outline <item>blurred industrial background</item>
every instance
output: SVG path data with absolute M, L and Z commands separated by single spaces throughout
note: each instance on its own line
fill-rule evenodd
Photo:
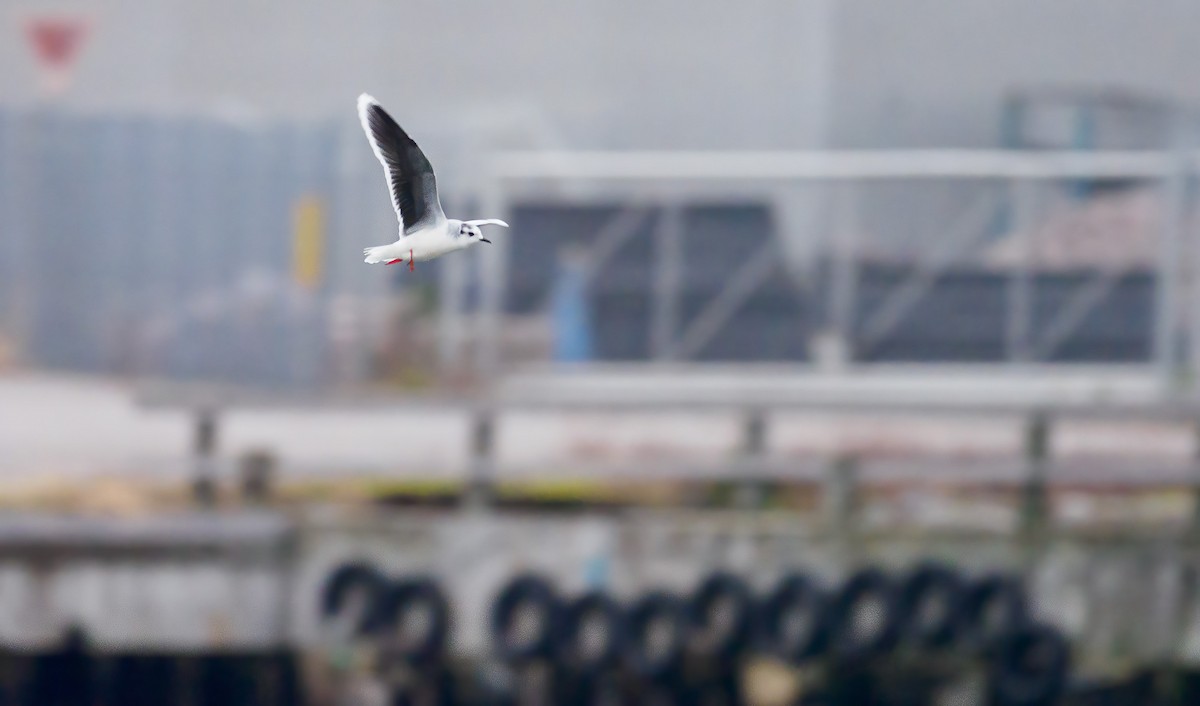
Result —
M 0 704 L 562 704 L 1179 705 L 1200 703 L 1200 314 L 1198 215 L 1200 6 L 1188 1 L 841 0 L 494 2 L 9 0 L 0 11 L 0 492 Z M 353 110 L 361 91 L 374 93 L 431 157 L 448 215 L 507 219 L 494 243 L 406 269 L 363 265 L 360 252 L 396 233 L 386 186 Z

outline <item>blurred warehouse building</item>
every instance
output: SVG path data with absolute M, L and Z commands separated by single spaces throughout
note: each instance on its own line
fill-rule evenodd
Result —
M 6 72 L 0 77 L 0 301 L 7 347 L 29 363 L 62 369 L 306 386 L 389 376 L 419 380 L 423 362 L 457 365 L 550 360 L 802 361 L 820 355 L 830 337 L 857 361 L 1146 361 L 1167 355 L 1178 307 L 1156 307 L 1186 273 L 1161 274 L 1173 227 L 1186 234 L 1194 205 L 1172 170 L 1138 169 L 1027 178 L 1006 177 L 1003 161 L 930 175 L 927 148 L 1080 151 L 1172 150 L 1191 143 L 1192 46 L 1129 30 L 1131 3 L 903 3 L 692 3 L 684 15 L 663 3 L 579 3 L 547 10 L 532 3 L 420 5 L 298 3 L 284 34 L 270 5 L 175 3 L 22 3 L 0 19 Z M 448 212 L 504 211 L 513 225 L 495 249 L 429 264 L 413 274 L 363 266 L 357 253 L 395 228 L 379 169 L 354 121 L 353 99 L 361 89 L 376 93 L 421 142 L 437 167 Z M 837 177 L 843 162 L 803 167 L 803 179 L 773 174 L 769 152 L 824 149 L 895 150 L 886 176 Z M 66 90 L 48 91 L 30 24 L 56 16 L 83 22 Z M 742 179 L 701 178 L 653 158 L 665 152 L 741 157 L 752 166 Z M 1200 8 L 1175 2 L 1136 6 L 1138 21 L 1150 26 L 1195 26 Z M 650 178 L 635 159 L 615 162 L 600 179 L 571 150 L 649 150 Z M 478 26 L 488 29 L 448 48 L 444 37 Z

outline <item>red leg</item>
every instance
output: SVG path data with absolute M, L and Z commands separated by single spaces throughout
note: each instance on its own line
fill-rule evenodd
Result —
M 391 265 L 399 263 L 401 263 L 404 261 L 401 259 L 394 259 L 389 261 L 388 261 L 384 264 L 387 265 Z
M 413 258 L 413 253 L 410 248 L 410 259 L 409 263 L 410 267 L 409 268 L 410 272 L 415 271 L 415 261 Z

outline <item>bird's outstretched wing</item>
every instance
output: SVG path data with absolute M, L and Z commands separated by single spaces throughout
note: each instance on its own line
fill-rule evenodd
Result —
M 364 93 L 358 98 L 358 111 L 363 128 L 375 154 L 384 167 L 394 208 L 402 226 L 402 232 L 407 233 L 417 229 L 422 225 L 445 219 L 438 195 L 434 169 L 419 147 L 373 97 Z
M 498 219 L 483 219 L 481 220 L 472 220 L 464 221 L 464 223 L 474 226 L 489 225 L 498 225 L 506 228 L 510 226 L 505 221 Z

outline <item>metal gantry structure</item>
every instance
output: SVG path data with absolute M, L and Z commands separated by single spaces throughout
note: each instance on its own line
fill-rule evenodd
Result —
M 1195 373 L 1200 357 L 1200 288 L 1187 274 L 1200 259 L 1200 246 L 1189 229 L 1187 216 L 1195 210 L 1191 184 L 1200 162 L 1192 151 L 1046 152 L 1003 150 L 890 150 L 886 151 L 751 152 L 509 152 L 494 154 L 477 200 L 491 213 L 504 213 L 526 198 L 552 199 L 569 185 L 571 202 L 620 199 L 629 205 L 591 240 L 591 268 L 602 267 L 605 259 L 633 233 L 639 210 L 653 204 L 664 208 L 656 233 L 651 338 L 656 361 L 682 361 L 716 335 L 774 263 L 769 252 L 750 252 L 732 267 L 720 293 L 684 328 L 678 320 L 678 289 L 682 240 L 677 213 L 682 200 L 724 194 L 757 194 L 774 203 L 796 185 L 821 186 L 825 198 L 814 203 L 833 212 L 822 247 L 831 264 L 826 324 L 854 362 L 856 348 L 868 346 L 900 324 L 908 310 L 963 253 L 979 243 L 990 213 L 987 207 L 966 208 L 956 223 L 948 223 L 911 272 L 858 327 L 859 273 L 870 243 L 863 243 L 860 206 L 863 191 L 882 183 L 983 184 L 1002 190 L 1018 245 L 1016 261 L 1007 266 L 1008 302 L 1005 335 L 1008 365 L 1044 361 L 1136 263 L 1094 270 L 1036 337 L 1033 330 L 1034 276 L 1038 269 L 1034 247 L 1041 189 L 1064 182 L 1137 182 L 1157 190 L 1165 210 L 1158 242 L 1152 363 L 1167 391 L 1175 389 L 1185 373 Z M 474 365 L 487 372 L 501 365 L 497 339 L 506 288 L 507 252 L 502 246 L 476 251 L 481 303 L 470 322 L 459 297 L 447 296 L 440 311 L 443 355 L 447 364 L 461 363 L 465 331 L 473 326 L 478 343 Z M 447 295 L 465 282 L 466 261 L 447 262 Z M 785 222 L 777 233 L 783 253 L 811 250 L 785 241 L 811 235 L 792 232 Z M 793 271 L 804 271 L 803 255 L 789 257 Z

